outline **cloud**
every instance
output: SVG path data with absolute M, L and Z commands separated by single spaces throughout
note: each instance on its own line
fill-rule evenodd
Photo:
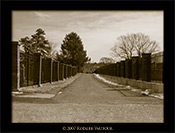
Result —
M 110 52 L 110 48 L 114 45 L 117 37 L 124 34 L 141 32 L 146 34 L 150 36 L 154 40 L 158 41 L 163 48 L 163 11 L 103 11 L 34 11 L 30 11 L 26 12 L 20 11 L 22 12 L 15 12 L 13 19 L 13 38 L 17 38 L 19 39 L 25 35 L 29 36 L 35 33 L 37 28 L 42 28 L 46 32 L 46 36 L 48 40 L 53 42 L 57 44 L 59 48 L 65 35 L 73 31 L 77 33 L 83 41 L 84 47 L 87 51 L 88 55 L 95 61 L 99 61 L 100 58 L 104 56 L 108 56 Z
M 42 21 L 46 20 L 50 18 L 50 16 L 44 13 L 40 12 L 33 12 L 38 18 L 41 22 Z

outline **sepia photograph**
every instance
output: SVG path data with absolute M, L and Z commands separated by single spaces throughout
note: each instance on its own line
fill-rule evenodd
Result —
M 6 2 L 3 0 L 2 5 L 2 33 L 1 38 L 2 42 L 0 46 L 2 56 L 1 61 L 2 72 L 1 77 L 1 116 L 2 132 L 52 132 L 56 133 L 61 132 L 115 132 L 119 133 L 138 132 L 173 132 L 174 128 L 174 56 L 173 28 L 174 22 L 173 6 L 172 2 L 145 2 L 133 2 L 99 1 L 94 2 L 62 1 L 43 1 L 39 0 L 35 2 L 23 1 Z
M 12 98 L 12 123 L 164 123 L 164 86 L 163 73 L 164 51 L 164 10 L 111 10 L 53 10 L 12 10 L 11 14 L 12 34 L 12 90 L 11 94 Z M 80 131 L 84 128 L 88 130 L 97 130 L 103 128 L 107 130 L 112 130 L 112 127 L 73 127 Z M 70 127 L 65 127 L 68 131 Z

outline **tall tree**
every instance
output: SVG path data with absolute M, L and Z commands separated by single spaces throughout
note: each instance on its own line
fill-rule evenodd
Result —
M 59 58 L 62 59 L 63 62 L 67 64 L 71 64 L 75 66 L 82 66 L 90 59 L 87 56 L 86 51 L 84 49 L 81 38 L 76 34 L 78 33 L 72 32 L 68 34 L 67 34 L 64 39 L 62 44 L 61 45 L 61 53 Z
M 155 41 L 151 41 L 149 36 L 146 35 L 142 33 L 139 33 L 131 35 L 133 36 L 133 38 L 135 45 L 135 49 L 137 53 L 138 56 L 141 57 L 142 53 L 151 53 L 156 52 L 158 47 L 158 43 Z
M 40 27 L 39 29 L 37 29 L 35 34 L 31 35 L 31 38 L 28 37 L 22 38 L 19 40 L 20 43 L 23 47 L 25 51 L 25 52 L 32 53 L 41 53 L 42 56 L 49 56 L 51 52 L 51 48 L 52 49 L 51 45 L 47 39 L 46 41 L 45 34 L 44 29 L 43 31 Z
M 158 43 L 155 41 L 151 41 L 149 36 L 146 35 L 142 33 L 132 33 L 130 34 L 121 36 L 117 38 L 117 43 L 111 49 L 112 54 L 114 57 L 118 57 L 122 59 L 130 59 L 133 55 L 135 52 L 140 58 L 142 54 L 143 53 L 151 53 L 156 52 L 158 47 Z

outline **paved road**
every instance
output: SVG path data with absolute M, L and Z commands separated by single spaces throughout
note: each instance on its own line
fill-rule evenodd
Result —
M 122 90 L 122 88 L 113 88 L 101 82 L 94 78 L 93 74 L 82 74 L 76 81 L 67 87 L 60 91 L 63 93 L 58 93 L 55 97 L 47 100 L 45 99 L 26 99 L 24 98 L 20 100 L 13 101 L 12 121 L 15 122 L 66 122 L 95 122 L 99 123 L 112 122 L 116 123 L 121 122 L 127 123 L 131 122 L 163 122 L 163 100 L 158 99 L 151 97 L 141 95 L 137 93 L 126 90 Z

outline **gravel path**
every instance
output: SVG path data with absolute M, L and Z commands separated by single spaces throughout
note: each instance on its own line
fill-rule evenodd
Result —
M 132 122 L 130 123 L 137 122 L 147 122 L 151 123 L 158 122 L 163 122 L 163 100 L 158 99 L 151 97 L 139 95 L 138 93 L 133 92 L 125 90 L 116 91 L 116 89 L 109 86 L 95 79 L 92 74 L 82 74 L 76 81 L 67 87 L 60 91 L 63 93 L 59 93 L 54 97 L 49 99 L 35 98 L 21 98 L 17 99 L 12 102 L 12 122 L 20 122 L 24 123 L 25 122 L 29 123 L 36 122 L 42 123 L 49 122 L 53 123 L 54 122 L 72 122 L 70 123 L 77 122 L 93 122 L 97 123 L 112 122 L 116 123 L 120 122 L 125 123 Z

